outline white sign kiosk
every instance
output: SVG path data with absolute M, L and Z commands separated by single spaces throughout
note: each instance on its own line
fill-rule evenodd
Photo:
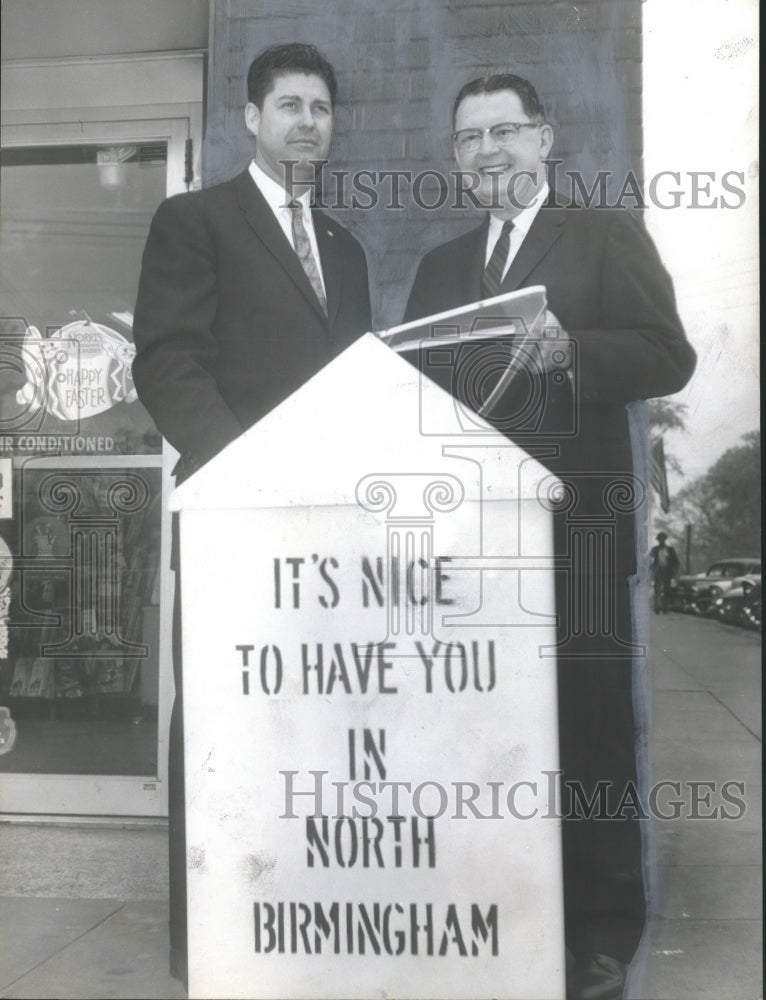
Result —
M 461 433 L 453 398 L 368 334 L 174 492 L 170 506 L 180 512 L 184 644 L 190 996 L 240 998 L 506 998 L 552 1000 L 565 994 L 559 821 L 554 807 L 557 759 L 555 658 L 540 653 L 555 642 L 551 518 L 542 497 L 553 479 L 539 464 L 477 419 Z

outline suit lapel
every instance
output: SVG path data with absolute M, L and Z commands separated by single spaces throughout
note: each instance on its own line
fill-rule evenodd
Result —
M 547 208 L 543 206 L 535 218 L 502 283 L 501 292 L 513 291 L 522 286 L 529 274 L 561 236 L 565 220 L 565 209 L 558 207 Z
M 325 319 L 321 306 L 300 261 L 268 204 L 258 189 L 247 169 L 235 179 L 239 203 L 251 228 L 269 253 L 278 261 L 293 282 L 322 319 Z
M 469 232 L 466 237 L 469 241 L 465 258 L 467 265 L 461 273 L 462 279 L 465 283 L 462 298 L 463 302 L 474 302 L 483 298 L 482 285 L 482 279 L 484 270 L 489 222 L 489 215 L 487 214 L 481 226 Z

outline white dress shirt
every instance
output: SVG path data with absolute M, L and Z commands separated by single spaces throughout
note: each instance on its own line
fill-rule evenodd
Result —
M 292 210 L 286 205 L 289 199 L 286 190 L 263 171 L 253 160 L 249 166 L 249 171 L 256 185 L 267 202 L 290 244 L 295 250 L 292 228 Z M 310 191 L 307 190 L 295 198 L 302 206 L 302 218 L 323 288 L 326 295 L 326 289 L 310 205 Z
M 549 186 L 546 181 L 531 203 L 518 214 L 513 220 L 514 224 L 510 234 L 509 253 L 502 274 L 504 278 L 512 262 L 519 250 L 536 216 L 549 194 Z M 485 261 L 485 268 L 488 263 L 495 246 L 500 236 L 505 219 L 501 219 L 494 215 L 490 215 Z

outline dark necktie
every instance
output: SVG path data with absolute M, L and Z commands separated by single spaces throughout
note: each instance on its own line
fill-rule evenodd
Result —
M 496 243 L 482 276 L 482 295 L 486 298 L 497 296 L 500 292 L 505 266 L 508 256 L 510 244 L 510 236 L 514 221 L 509 220 L 504 222 L 501 233 Z
M 291 211 L 292 219 L 292 232 L 295 251 L 318 299 L 325 316 L 327 315 L 327 304 L 324 290 L 312 249 L 311 244 L 304 225 L 302 215 L 302 206 L 296 202 L 292 202 L 289 206 Z

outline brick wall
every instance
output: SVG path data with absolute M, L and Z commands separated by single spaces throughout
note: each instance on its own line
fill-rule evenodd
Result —
M 244 130 L 245 76 L 252 57 L 268 45 L 292 41 L 313 41 L 336 67 L 340 91 L 331 161 L 332 169 L 410 170 L 414 176 L 428 168 L 448 172 L 453 168 L 450 139 L 452 101 L 463 82 L 488 71 L 512 71 L 530 79 L 539 91 L 557 135 L 551 158 L 563 161 L 556 176 L 569 188 L 565 171 L 580 171 L 590 185 L 598 170 L 611 170 L 609 189 L 613 199 L 631 168 L 640 180 L 641 139 L 641 0 L 578 0 L 577 4 L 545 0 L 497 3 L 486 0 L 278 0 L 216 0 L 211 45 L 207 134 L 204 149 L 204 184 L 228 178 L 245 166 L 252 153 L 252 140 Z M 360 237 L 368 252 L 376 329 L 399 323 L 418 259 L 426 249 L 478 223 L 473 210 L 427 210 L 412 200 L 412 186 L 402 182 L 402 210 L 390 209 L 389 183 L 378 187 L 379 203 L 365 211 L 331 210 Z M 420 188 L 421 202 L 439 202 L 439 191 L 433 180 Z M 324 197 L 331 207 L 336 198 L 332 184 Z

